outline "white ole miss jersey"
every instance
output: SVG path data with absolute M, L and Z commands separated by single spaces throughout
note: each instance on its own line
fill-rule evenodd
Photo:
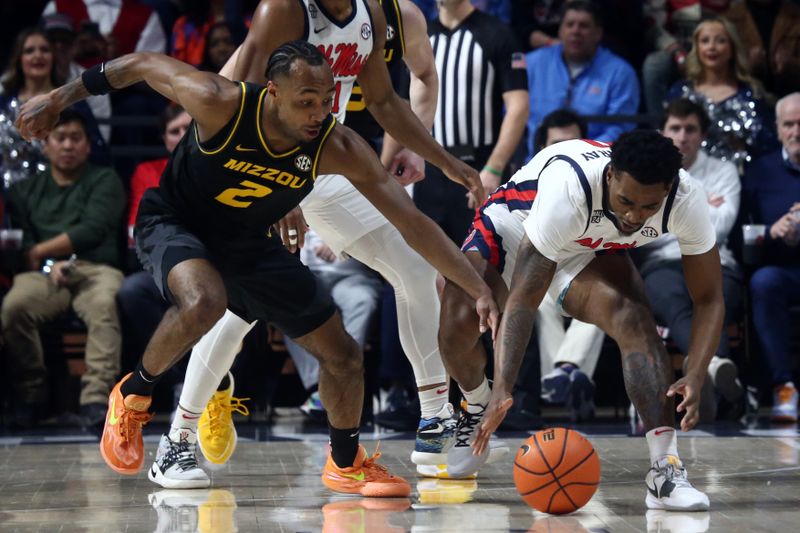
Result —
M 716 236 L 710 219 L 706 196 L 702 186 L 682 169 L 657 212 L 646 220 L 640 230 L 630 235 L 621 233 L 614 223 L 616 217 L 608 208 L 605 170 L 610 161 L 611 148 L 609 144 L 586 140 L 570 140 L 553 145 L 541 151 L 524 167 L 515 174 L 506 187 L 522 190 L 535 190 L 529 213 L 524 218 L 523 227 L 526 235 L 541 254 L 557 263 L 582 254 L 639 247 L 651 242 L 667 232 L 675 235 L 683 255 L 695 255 L 707 252 L 716 244 Z
M 310 0 L 300 0 L 305 12 L 305 40 L 317 47 L 327 58 L 333 72 L 335 83 L 335 92 L 332 113 L 340 123 L 344 123 L 347 103 L 350 98 L 354 82 L 373 50 L 373 23 L 370 11 L 365 0 L 352 0 L 353 11 L 345 21 L 336 21 L 331 14 L 327 12 L 320 1 Z

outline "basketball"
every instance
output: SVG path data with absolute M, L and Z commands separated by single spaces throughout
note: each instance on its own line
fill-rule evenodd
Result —
M 538 432 L 523 442 L 516 455 L 514 462 L 514 480 L 517 491 L 525 502 L 538 511 L 553 514 L 564 514 L 572 512 L 584 506 L 594 494 L 600 481 L 600 461 L 591 443 L 578 431 L 562 428 L 549 428 Z

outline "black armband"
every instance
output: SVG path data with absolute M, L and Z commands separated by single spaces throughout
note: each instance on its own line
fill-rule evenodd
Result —
M 115 90 L 109 83 L 105 74 L 105 63 L 101 63 L 90 68 L 84 71 L 81 76 L 82 82 L 89 93 L 93 95 L 104 95 Z

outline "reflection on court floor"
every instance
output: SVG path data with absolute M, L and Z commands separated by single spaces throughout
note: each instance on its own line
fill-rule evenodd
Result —
M 324 439 L 317 435 L 288 435 L 265 441 L 245 427 L 235 455 L 229 463 L 212 471 L 212 489 L 199 490 L 164 490 L 148 481 L 145 472 L 125 478 L 106 468 L 92 439 L 57 437 L 53 443 L 39 436 L 39 445 L 19 444 L 36 438 L 5 438 L 0 449 L 0 531 L 248 532 L 253 531 L 302 532 L 430 532 L 453 531 L 609 532 L 796 531 L 800 518 L 800 441 L 796 427 L 779 430 L 745 430 L 724 438 L 702 430 L 680 438 L 679 449 L 693 483 L 711 497 L 712 511 L 700 513 L 675 513 L 646 510 L 644 476 L 647 469 L 647 450 L 643 439 L 605 430 L 587 433 L 602 460 L 602 479 L 599 489 L 587 506 L 567 516 L 549 516 L 532 510 L 517 496 L 512 479 L 512 455 L 485 468 L 475 480 L 449 480 L 417 477 L 409 456 L 414 441 L 398 436 L 380 435 L 382 459 L 393 471 L 410 479 L 414 490 L 410 499 L 369 499 L 336 495 L 324 489 L 319 479 L 325 457 Z M 502 439 L 514 452 L 523 439 L 522 434 Z M 147 437 L 148 467 L 156 447 L 156 435 Z M 368 450 L 374 448 L 373 435 L 363 435 Z

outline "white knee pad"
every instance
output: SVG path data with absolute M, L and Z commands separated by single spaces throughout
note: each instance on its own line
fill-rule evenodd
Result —
M 185 377 L 180 400 L 180 404 L 184 409 L 194 412 L 202 412 L 205 406 L 232 365 L 235 358 L 241 349 L 243 339 L 257 322 L 248 323 L 227 309 L 222 318 L 198 342 L 192 350 Z
M 440 303 L 436 289 L 437 271 L 405 242 L 397 229 L 390 224 L 386 224 L 361 238 L 345 249 L 347 253 L 380 273 L 394 288 L 396 297 L 399 333 L 402 347 L 412 366 L 418 387 L 445 382 L 447 378 L 438 345 Z

